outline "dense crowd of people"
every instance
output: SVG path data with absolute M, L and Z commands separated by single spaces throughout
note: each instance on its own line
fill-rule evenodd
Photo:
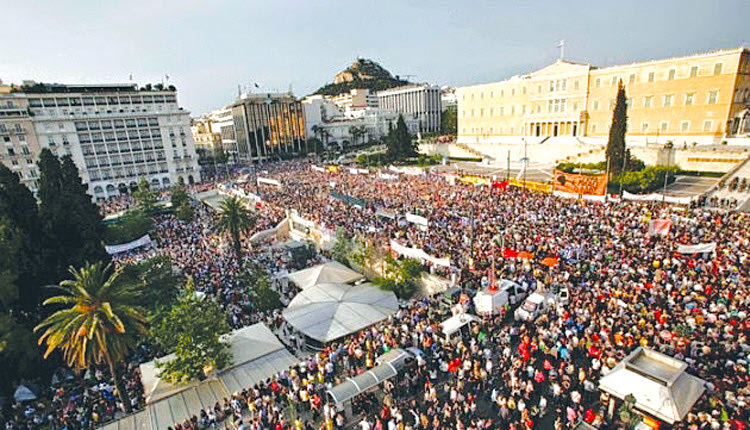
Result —
M 700 207 L 677 208 L 657 203 L 617 202 L 597 203 L 563 199 L 511 187 L 477 186 L 434 174 L 415 175 L 313 168 L 309 162 L 296 160 L 266 165 L 254 175 L 278 181 L 281 186 L 242 181 L 229 185 L 258 196 L 256 232 L 277 225 L 292 208 L 330 234 L 340 229 L 348 236 L 363 236 L 386 248 L 391 238 L 437 257 L 450 257 L 450 267 L 431 267 L 437 274 L 453 276 L 465 292 L 477 290 L 489 279 L 509 279 L 535 291 L 565 287 L 571 292 L 568 305 L 550 308 L 534 321 L 517 322 L 507 313 L 485 317 L 451 339 L 441 335 L 439 324 L 451 311 L 439 306 L 440 298 L 418 298 L 383 322 L 332 344 L 292 368 L 196 413 L 193 418 L 174 425 L 171 430 L 217 429 L 219 424 L 238 429 L 340 429 L 351 422 L 363 430 L 440 429 L 571 429 L 580 419 L 601 428 L 626 428 L 616 415 L 608 419 L 597 382 L 638 345 L 652 348 L 688 363 L 688 371 L 706 381 L 706 392 L 675 429 L 744 429 L 750 417 L 747 401 L 750 394 L 748 329 L 750 224 L 745 213 L 709 211 Z M 155 248 L 119 258 L 119 265 L 167 254 L 184 273 L 193 277 L 196 287 L 221 304 L 235 328 L 262 320 L 278 330 L 284 325 L 279 315 L 253 312 L 243 271 L 250 263 L 274 275 L 299 268 L 278 249 L 246 243 L 242 262 L 234 258 L 226 238 L 216 232 L 210 209 L 198 208 L 192 222 L 186 223 L 167 215 L 156 218 L 157 242 Z M 381 395 L 357 398 L 354 416 L 346 416 L 325 398 L 326 389 L 375 365 L 376 357 L 393 348 L 421 349 L 413 370 L 385 383 Z M 97 417 L 113 413 L 105 382 L 92 404 L 101 404 Z M 716 244 L 715 252 L 678 253 L 679 245 Z M 648 228 L 654 220 L 671 220 L 666 235 Z M 82 420 L 63 428 L 90 428 L 92 412 L 88 408 Z M 428 220 L 428 227 L 406 221 L 405 214 L 414 214 Z M 295 289 L 277 283 L 275 287 L 291 296 Z M 470 302 L 462 303 L 465 312 L 475 312 Z M 321 261 L 314 258 L 301 266 Z

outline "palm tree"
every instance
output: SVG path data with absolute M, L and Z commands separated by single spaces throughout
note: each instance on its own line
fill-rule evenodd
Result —
M 70 266 L 69 272 L 73 275 L 73 279 L 62 281 L 59 286 L 64 294 L 47 299 L 43 305 L 65 305 L 64 309 L 58 310 L 34 328 L 34 332 L 45 330 L 39 339 L 39 344 L 46 343 L 45 359 L 56 349 L 60 350 L 68 366 L 81 370 L 95 364 L 107 364 L 126 412 L 131 412 L 130 401 L 123 385 L 117 374 L 115 364 L 123 361 L 129 349 L 138 343 L 138 336 L 147 333 L 146 320 L 137 302 L 140 291 L 139 285 L 118 281 L 121 272 L 113 270 L 112 263 L 103 268 L 101 263 L 88 264 L 77 270 Z
M 256 223 L 256 217 L 246 207 L 239 197 L 233 196 L 223 200 L 220 205 L 220 211 L 217 226 L 220 232 L 227 232 L 231 235 L 235 252 L 239 258 L 241 252 L 240 233 L 248 230 L 254 227 Z

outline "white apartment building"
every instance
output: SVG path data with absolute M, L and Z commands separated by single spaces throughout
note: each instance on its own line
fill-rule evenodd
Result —
M 48 148 L 58 155 L 71 155 L 80 172 L 83 182 L 88 184 L 90 193 L 97 199 L 118 195 L 120 190 L 133 189 L 141 178 L 146 178 L 153 188 L 169 187 L 181 178 L 187 183 L 200 182 L 200 171 L 194 143 L 190 130 L 190 117 L 188 112 L 178 107 L 175 89 L 152 90 L 138 89 L 135 84 L 79 85 L 35 84 L 27 85 L 13 95 L 26 100 L 39 148 Z
M 10 86 L 3 86 L 0 82 L 0 161 L 18 175 L 21 182 L 35 193 L 38 188 L 37 183 L 39 172 L 36 163 L 39 151 L 39 146 L 34 132 L 34 128 L 28 107 L 28 100 L 16 94 L 10 94 Z
M 379 108 L 387 110 L 391 110 L 403 115 L 405 119 L 416 119 L 419 123 L 419 131 L 424 132 L 435 132 L 440 130 L 442 106 L 441 97 L 441 92 L 439 86 L 431 86 L 427 84 L 413 84 L 377 92 Z
M 377 95 L 370 93 L 369 89 L 353 89 L 346 93 L 342 93 L 335 96 L 331 96 L 330 99 L 340 110 L 345 111 L 358 110 L 368 108 L 375 108 L 379 107 Z

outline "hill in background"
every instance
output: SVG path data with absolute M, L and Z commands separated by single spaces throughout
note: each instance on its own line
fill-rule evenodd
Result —
M 391 73 L 376 62 L 368 59 L 359 58 L 343 71 L 335 75 L 333 84 L 328 84 L 318 89 L 314 94 L 331 95 L 335 95 L 348 92 L 352 89 L 368 89 L 372 92 L 378 91 L 409 84 L 408 81 L 400 79 L 398 76 L 394 77 Z

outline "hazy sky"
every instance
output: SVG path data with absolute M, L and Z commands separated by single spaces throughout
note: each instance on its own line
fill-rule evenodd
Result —
M 359 56 L 374 59 L 394 74 L 415 75 L 414 80 L 454 86 L 496 80 L 544 66 L 557 57 L 556 41 L 565 39 L 567 59 L 601 66 L 740 46 L 750 44 L 750 0 L 605 1 L 601 0 L 575 1 L 568 0 L 528 1 L 491 0 L 483 1 L 338 1 L 294 0 L 243 1 L 91 0 L 0 0 L 0 41 L 0 80 L 17 83 L 24 79 L 65 83 L 127 82 L 131 74 L 137 83 L 159 82 L 166 73 L 178 90 L 179 103 L 196 115 L 229 103 L 236 95 L 238 84 L 258 83 L 263 91 L 286 91 L 291 84 L 297 97 L 313 92 Z

